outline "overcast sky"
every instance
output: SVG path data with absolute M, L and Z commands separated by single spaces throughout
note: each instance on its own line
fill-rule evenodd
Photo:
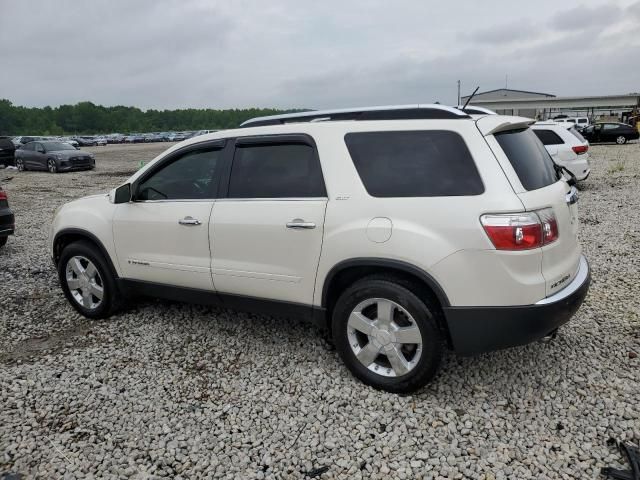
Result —
M 566 95 L 616 94 L 640 91 L 640 0 L 615 1 L 557 0 L 516 1 L 512 0 L 322 0 L 177 0 L 171 1 L 147 0 L 0 0 L 0 97 L 19 105 L 40 106 L 89 101 L 105 105 L 129 105 L 147 108 L 339 107 L 382 104 L 456 102 L 456 80 L 461 79 L 464 95 L 479 85 L 481 91 L 504 87 L 506 74 L 510 88 Z

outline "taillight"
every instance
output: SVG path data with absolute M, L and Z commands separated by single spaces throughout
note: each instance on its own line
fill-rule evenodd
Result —
M 589 147 L 586 145 L 581 145 L 579 146 L 573 146 L 572 149 L 575 153 L 579 155 L 583 154 L 587 152 Z
M 5 191 L 1 190 L 0 191 L 0 200 L 5 200 L 6 202 L 7 198 L 7 195 Z
M 552 209 L 548 208 L 534 212 L 528 212 L 513 214 L 483 214 L 480 219 L 483 227 L 496 249 L 501 250 L 525 250 L 539 248 L 556 240 L 559 235 L 557 221 Z

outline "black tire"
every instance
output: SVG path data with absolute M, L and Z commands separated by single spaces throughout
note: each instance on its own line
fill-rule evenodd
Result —
M 121 302 L 121 296 L 116 284 L 115 277 L 102 253 L 90 242 L 81 240 L 67 245 L 63 250 L 58 265 L 58 274 L 60 283 L 65 296 L 74 309 L 87 318 L 96 319 L 108 318 L 120 308 Z M 79 304 L 71 293 L 67 282 L 66 273 L 67 265 L 74 256 L 81 256 L 91 261 L 95 266 L 99 274 L 102 281 L 103 294 L 102 301 L 96 308 L 92 309 L 86 308 Z
M 616 143 L 620 145 L 623 145 L 627 143 L 627 138 L 621 135 L 616 138 Z
M 57 164 L 55 160 L 50 158 L 50 159 L 47 160 L 47 170 L 51 173 L 58 173 L 58 169 Z
M 436 376 L 443 353 L 443 341 L 435 316 L 439 310 L 427 298 L 421 299 L 410 289 L 411 285 L 401 280 L 391 277 L 371 276 L 358 281 L 343 292 L 336 303 L 332 317 L 332 334 L 335 346 L 343 361 L 353 375 L 369 386 L 393 393 L 412 393 L 425 385 Z M 404 375 L 390 377 L 375 373 L 361 363 L 351 347 L 348 335 L 348 323 L 349 317 L 356 306 L 366 299 L 388 299 L 405 309 L 413 318 L 419 329 L 422 340 L 422 354 L 414 368 Z
M 23 159 L 16 159 L 15 162 L 15 166 L 17 167 L 18 171 L 25 171 L 27 170 L 25 165 Z
M 2 236 L 4 237 L 0 237 L 0 248 L 5 246 L 8 240 L 8 237 L 6 236 Z

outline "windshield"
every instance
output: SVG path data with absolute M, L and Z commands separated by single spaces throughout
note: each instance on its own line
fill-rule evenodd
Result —
M 494 135 L 513 167 L 520 180 L 523 187 L 527 190 L 534 190 L 545 187 L 554 183 L 559 179 L 554 167 L 554 163 L 544 146 L 531 129 L 527 129 L 513 130 L 498 133 Z
M 71 145 L 67 143 L 59 142 L 44 142 L 43 145 L 47 151 L 56 151 L 71 150 L 75 150 L 75 148 Z

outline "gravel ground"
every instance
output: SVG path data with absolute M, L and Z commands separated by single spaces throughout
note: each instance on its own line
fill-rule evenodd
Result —
M 640 441 L 640 291 L 640 144 L 592 147 L 592 175 L 581 188 L 582 243 L 592 266 L 593 283 L 585 304 L 554 341 L 468 359 L 448 355 L 436 380 L 417 395 L 400 396 L 374 391 L 353 379 L 316 329 L 298 322 L 205 307 L 157 301 L 142 302 L 107 321 L 89 321 L 76 314 L 63 298 L 45 245 L 53 209 L 70 199 L 97 192 L 106 192 L 167 146 L 159 144 L 94 148 L 98 166 L 96 171 L 53 175 L 45 173 L 0 171 L 0 178 L 14 176 L 6 185 L 19 229 L 0 254 L 0 472 L 17 472 L 28 478 L 402 478 L 546 479 L 567 478 L 598 478 L 601 466 L 624 464 L 608 439 Z

